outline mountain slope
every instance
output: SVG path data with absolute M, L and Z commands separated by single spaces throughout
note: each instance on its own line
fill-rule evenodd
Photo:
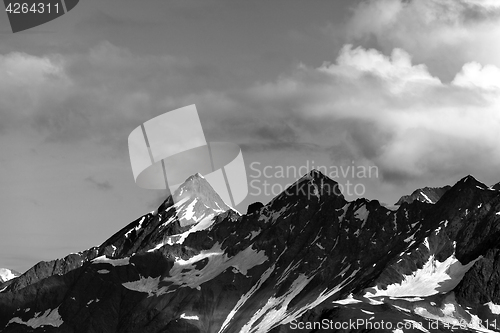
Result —
M 71 254 L 63 258 L 47 262 L 40 262 L 12 282 L 9 291 L 16 291 L 53 275 L 63 275 L 100 256 L 118 257 L 129 256 L 137 252 L 149 250 L 162 245 L 173 238 L 179 240 L 177 235 L 183 232 L 188 235 L 191 229 L 202 229 L 209 226 L 214 216 L 230 209 L 201 175 L 197 174 L 190 177 L 170 196 L 164 201 L 156 211 L 144 215 L 127 225 L 99 246 L 76 253 Z

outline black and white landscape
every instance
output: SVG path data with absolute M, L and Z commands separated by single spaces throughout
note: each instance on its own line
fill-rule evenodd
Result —
M 448 188 L 422 191 L 432 202 L 414 197 L 389 210 L 375 200 L 358 199 L 348 202 L 338 190 L 335 182 L 314 169 L 267 204 L 253 203 L 246 214 L 240 214 L 225 204 L 200 174 L 192 176 L 156 210 L 135 220 L 99 246 L 49 262 L 40 262 L 23 274 L 0 285 L 0 325 L 2 332 L 207 332 L 359 332 L 370 331 L 370 327 L 339 329 L 319 325 L 365 320 L 375 325 L 383 321 L 385 326 L 374 331 L 405 332 L 500 331 L 494 325 L 500 318 L 500 192 L 496 186 L 487 186 L 469 175 Z M 398 324 L 407 323 L 403 329 L 396 328 Z
M 0 332 L 111 333 L 163 333 L 424 332 L 500 332 L 500 0 L 328 0 L 324 1 L 258 0 L 82 0 L 65 15 L 14 35 L 6 11 L 0 11 Z M 226 145 L 219 157 L 211 143 Z M 176 159 L 191 148 L 195 151 L 188 159 Z M 56 0 L 68 8 L 78 0 Z

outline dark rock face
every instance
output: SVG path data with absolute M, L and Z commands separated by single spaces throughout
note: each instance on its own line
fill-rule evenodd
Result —
M 375 200 L 358 199 L 349 203 L 341 194 L 337 183 L 314 170 L 300 179 L 266 205 L 258 203 L 249 206 L 247 214 L 242 215 L 230 209 L 201 177 L 194 175 L 159 207 L 158 211 L 143 216 L 119 231 L 100 246 L 50 262 L 39 263 L 12 282 L 0 295 L 0 326 L 4 332 L 323 332 L 371 330 L 367 326 L 345 329 L 325 326 L 320 324 L 345 321 L 354 318 L 384 320 L 395 325 L 405 320 L 424 321 L 431 315 L 441 318 L 435 331 L 451 331 L 442 318 L 462 318 L 471 325 L 473 316 L 484 320 L 496 317 L 494 305 L 500 304 L 500 252 L 500 194 L 469 176 L 443 191 L 434 204 L 423 203 L 417 198 L 403 202 L 396 211 L 387 209 Z
M 257 202 L 250 204 L 247 209 L 247 213 L 248 215 L 250 214 L 257 213 L 261 210 L 260 209 L 264 207 L 264 205 L 260 202 Z

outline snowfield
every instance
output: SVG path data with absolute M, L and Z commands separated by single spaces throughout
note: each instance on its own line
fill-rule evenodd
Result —
M 438 261 L 432 254 L 422 268 L 415 271 L 410 275 L 404 276 L 402 282 L 389 285 L 386 290 L 376 287 L 367 289 L 365 297 L 372 297 L 387 296 L 394 297 L 417 296 L 428 296 L 440 293 L 448 292 L 458 285 L 467 271 L 474 265 L 474 263 L 482 258 L 482 256 L 470 262 L 466 265 L 462 265 L 453 254 L 443 262 Z
M 58 311 L 59 307 L 55 309 L 48 309 L 42 314 L 36 312 L 34 317 L 25 322 L 21 318 L 17 317 L 12 318 L 8 323 L 7 326 L 12 323 L 16 323 L 21 324 L 32 327 L 32 328 L 36 328 L 47 325 L 55 327 L 59 327 L 64 322 L 60 316 Z
M 114 266 L 124 266 L 129 264 L 129 257 L 119 259 L 115 259 L 107 258 L 106 255 L 103 255 L 92 260 L 93 263 L 96 264 L 103 263 L 110 264 Z
M 168 286 L 160 287 L 161 282 L 171 282 L 176 285 L 193 288 L 200 288 L 200 285 L 214 278 L 226 270 L 227 268 L 232 267 L 240 274 L 246 275 L 248 270 L 265 262 L 268 258 L 265 256 L 264 251 L 256 251 L 250 246 L 233 257 L 229 258 L 222 250 L 218 242 L 209 250 L 203 251 L 187 260 L 180 259 L 176 260 L 167 277 L 160 280 L 160 277 L 143 277 L 136 281 L 127 282 L 122 284 L 127 289 L 148 293 L 151 296 L 164 294 L 168 292 Z M 200 269 L 196 269 L 196 264 L 200 261 L 206 259 L 207 263 Z

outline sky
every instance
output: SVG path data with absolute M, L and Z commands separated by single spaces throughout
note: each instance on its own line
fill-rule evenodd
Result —
M 468 174 L 489 185 L 499 182 L 500 148 L 500 3 L 495 0 L 338 0 L 334 1 L 152 0 L 83 0 L 71 11 L 52 22 L 13 35 L 5 11 L 0 16 L 0 265 L 23 272 L 41 260 L 50 260 L 100 244 L 115 232 L 138 217 L 156 208 L 165 199 L 166 191 L 142 189 L 135 184 L 130 164 L 127 140 L 132 130 L 147 120 L 183 106 L 196 104 L 207 141 L 235 143 L 241 147 L 248 177 L 249 195 L 235 208 L 244 213 L 251 202 L 267 202 L 308 169 L 316 167 L 343 185 L 348 200 L 364 197 L 390 204 L 419 187 L 451 185 Z

